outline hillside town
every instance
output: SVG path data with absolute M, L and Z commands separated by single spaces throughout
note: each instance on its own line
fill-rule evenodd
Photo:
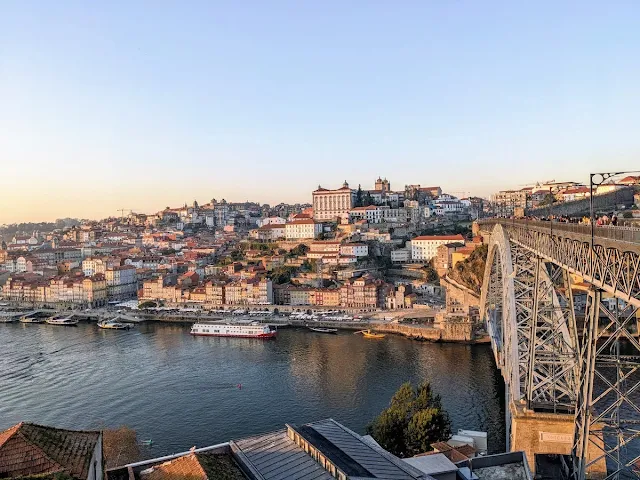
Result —
M 16 232 L 3 237 L 0 250 L 0 280 L 2 301 L 7 306 L 79 310 L 97 308 L 132 300 L 147 308 L 207 311 L 230 309 L 295 311 L 332 310 L 363 314 L 381 313 L 386 320 L 398 317 L 441 325 L 467 325 L 451 339 L 470 340 L 476 331 L 482 272 L 462 275 L 476 257 L 487 256 L 482 237 L 471 233 L 471 221 L 491 215 L 522 216 L 525 210 L 540 208 L 547 200 L 552 206 L 584 199 L 585 187 L 575 182 L 551 182 L 521 189 L 497 192 L 490 202 L 478 197 L 458 197 L 437 186 L 408 185 L 395 191 L 387 178 L 376 178 L 372 189 L 354 188 L 346 181 L 334 189 L 319 186 L 311 192 L 311 204 L 269 206 L 251 202 L 237 203 L 213 199 L 205 204 L 194 202 L 148 214 L 122 210 L 120 216 L 97 221 L 71 221 L 49 231 Z M 608 194 L 637 186 L 640 177 L 626 177 L 618 183 L 598 186 L 599 193 Z M 638 210 L 628 209 L 623 215 L 631 220 L 638 217 Z

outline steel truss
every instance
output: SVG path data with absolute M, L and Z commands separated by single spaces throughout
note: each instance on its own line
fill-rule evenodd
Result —
M 514 225 L 505 225 L 510 239 L 538 253 L 547 259 L 566 268 L 570 271 L 579 275 L 592 284 L 610 293 L 625 299 L 631 303 L 640 306 L 640 246 L 630 243 L 611 241 L 604 239 L 596 238 L 596 242 L 593 246 L 593 254 L 591 248 L 591 239 L 585 235 L 572 233 L 554 229 L 545 226 L 516 224 Z
M 640 478 L 637 464 L 640 459 L 640 381 L 640 345 L 638 341 L 637 324 L 638 308 L 616 298 L 608 304 L 602 301 L 602 291 L 594 288 L 589 294 L 583 335 L 579 353 L 580 371 L 580 383 L 573 451 L 575 478 L 579 480 L 589 479 L 590 468 L 606 462 L 607 475 L 598 478 L 615 479 Z
M 575 316 L 570 276 L 567 271 L 551 263 L 546 263 L 539 259 L 537 263 L 534 299 L 534 321 L 532 325 L 530 347 L 529 381 L 527 391 L 527 406 L 533 410 L 543 410 L 555 413 L 573 413 L 575 409 L 578 377 L 577 361 L 577 340 Z

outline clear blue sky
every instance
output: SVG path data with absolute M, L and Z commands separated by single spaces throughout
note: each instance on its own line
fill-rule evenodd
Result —
M 386 176 L 397 189 L 409 183 L 438 184 L 448 191 L 481 194 L 538 180 L 587 180 L 588 171 L 640 168 L 640 1 L 497 2 L 485 1 L 329 1 L 317 2 L 113 1 L 97 2 L 4 0 L 0 5 L 0 222 L 73 216 L 102 217 L 121 207 L 147 212 L 197 199 L 201 204 L 213 197 L 267 202 L 308 201 L 315 186 L 337 187 L 344 180 L 370 188 L 377 175 Z

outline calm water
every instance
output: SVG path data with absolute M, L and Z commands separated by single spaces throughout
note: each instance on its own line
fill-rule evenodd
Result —
M 488 431 L 490 451 L 504 451 L 504 388 L 489 347 L 421 343 L 393 336 L 380 340 L 368 340 L 348 332 L 337 335 L 324 335 L 302 330 L 281 330 L 277 339 L 270 341 L 192 337 L 187 326 L 146 324 L 128 332 L 99 330 L 95 325 L 85 324 L 75 328 L 44 325 L 0 324 L 0 431 L 22 420 L 77 429 L 112 427 L 124 424 L 137 430 L 141 439 L 153 439 L 154 447 L 148 455 L 158 455 L 216 443 L 282 427 L 284 423 L 300 423 L 332 417 L 362 434 L 367 423 L 387 405 L 392 393 L 405 381 L 429 380 L 441 395 L 455 427 Z

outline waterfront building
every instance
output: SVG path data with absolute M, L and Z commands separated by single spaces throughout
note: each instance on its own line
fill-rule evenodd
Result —
M 344 307 L 353 308 L 359 308 L 374 309 L 379 306 L 378 290 L 381 282 L 376 280 L 368 274 L 353 280 L 347 280 L 340 288 L 340 305 Z M 383 302 L 380 306 L 384 306 L 384 299 Z
M 114 266 L 105 270 L 104 276 L 105 276 L 107 287 L 107 295 L 110 299 L 117 300 L 122 300 L 136 295 L 138 283 L 135 266 L 125 265 L 123 266 Z
M 325 189 L 320 186 L 312 193 L 313 201 L 313 218 L 317 221 L 335 221 L 342 216 L 347 216 L 353 207 L 355 202 L 356 192 L 350 188 L 346 180 L 341 188 L 334 190 Z
M 0 478 L 55 478 L 75 480 L 100 480 L 104 479 L 102 433 L 98 431 L 77 431 L 60 429 L 22 422 L 0 433 Z
M 411 259 L 415 262 L 428 262 L 437 255 L 437 248 L 441 245 L 453 242 L 464 242 L 464 237 L 459 234 L 455 235 L 433 236 L 423 236 L 415 237 L 411 242 Z

